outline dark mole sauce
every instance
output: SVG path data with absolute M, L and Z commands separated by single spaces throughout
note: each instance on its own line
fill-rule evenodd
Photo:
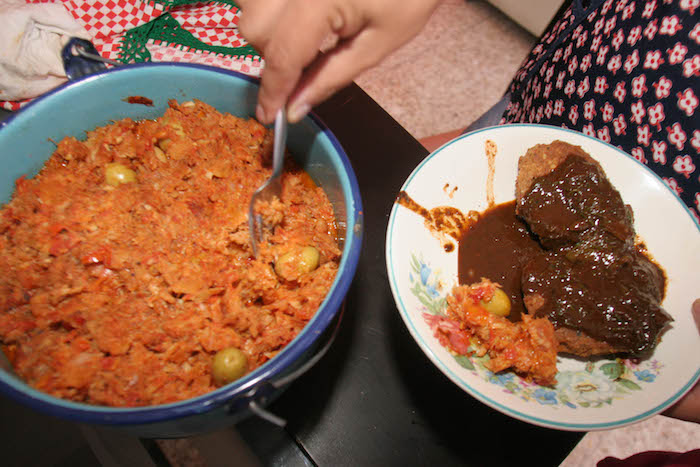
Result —
M 512 307 L 509 319 L 513 321 L 519 321 L 524 308 L 521 285 L 522 265 L 541 249 L 523 221 L 515 216 L 515 201 L 492 206 L 481 214 L 479 220 L 466 229 L 459 241 L 458 266 L 459 284 L 470 284 L 478 282 L 485 278 L 498 283 L 509 296 L 511 300 Z
M 523 297 L 539 300 L 539 305 L 528 311 L 536 316 L 549 318 L 556 328 L 563 327 L 585 332 L 589 336 L 609 344 L 619 351 L 637 354 L 653 348 L 658 335 L 671 318 L 661 307 L 666 279 L 663 270 L 649 258 L 643 246 L 635 244 L 632 212 L 598 166 L 579 157 L 571 156 L 549 174 L 535 179 L 529 192 L 523 195 L 519 205 L 514 201 L 493 206 L 480 214 L 478 220 L 466 226 L 459 241 L 458 272 L 460 284 L 472 284 L 486 278 L 499 284 L 511 299 L 512 309 L 509 319 L 517 322 L 526 310 Z
M 663 270 L 650 259 L 635 241 L 632 212 L 598 166 L 580 157 L 570 156 L 552 172 L 535 180 L 529 192 L 523 195 L 518 211 L 547 250 L 530 261 L 523 270 L 523 293 L 543 298 L 542 304 L 535 312 L 535 316 L 547 316 L 556 327 L 565 327 L 581 331 L 622 351 L 640 353 L 652 349 L 660 332 L 671 319 L 661 307 L 666 279 Z

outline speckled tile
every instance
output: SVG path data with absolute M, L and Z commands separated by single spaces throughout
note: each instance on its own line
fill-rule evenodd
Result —
M 515 72 L 534 43 L 534 37 L 516 25 L 490 5 L 479 1 L 445 0 L 438 8 L 421 34 L 394 53 L 377 66 L 364 73 L 355 81 L 416 138 L 466 127 L 502 96 Z
M 464 128 L 494 104 L 505 90 L 511 78 L 536 40 L 485 1 L 445 0 L 437 10 L 421 34 L 378 66 L 364 73 L 356 82 L 417 139 Z M 700 425 L 658 415 L 637 424 L 617 429 L 587 433 L 579 444 L 563 462 L 560 467 L 593 466 L 600 460 L 608 456 L 624 458 L 645 450 L 663 450 L 679 452 L 700 448 Z

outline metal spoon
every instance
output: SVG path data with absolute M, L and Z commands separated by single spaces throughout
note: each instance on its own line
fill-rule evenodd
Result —
M 255 207 L 258 201 L 263 200 L 270 200 L 276 196 L 279 198 L 281 194 L 281 178 L 287 135 L 287 121 L 286 110 L 283 108 L 278 111 L 276 117 L 274 127 L 273 158 L 273 170 L 269 179 L 255 191 L 250 201 L 248 218 L 251 243 L 254 255 L 257 257 L 259 252 L 258 244 L 263 241 L 263 227 L 262 216 L 255 211 Z

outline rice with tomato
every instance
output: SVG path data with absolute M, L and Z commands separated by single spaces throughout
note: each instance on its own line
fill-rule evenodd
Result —
M 275 356 L 310 320 L 332 285 L 340 259 L 334 212 L 325 192 L 287 158 L 281 197 L 262 206 L 266 235 L 257 259 L 250 248 L 247 209 L 252 193 L 270 174 L 271 132 L 257 122 L 217 112 L 213 107 L 198 101 L 182 103 L 171 101 L 169 109 L 159 119 L 139 122 L 126 119 L 89 131 L 84 142 L 72 137 L 64 138 L 36 177 L 17 179 L 14 197 L 0 211 L 0 343 L 18 375 L 34 388 L 64 399 L 109 406 L 138 406 L 168 403 L 193 397 L 212 391 L 218 386 L 212 375 L 212 359 L 219 350 L 235 347 L 245 353 L 249 372 Z M 311 250 L 317 255 L 313 268 L 296 267 L 301 253 Z

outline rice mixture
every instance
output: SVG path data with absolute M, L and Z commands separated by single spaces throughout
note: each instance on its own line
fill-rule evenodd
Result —
M 37 177 L 17 179 L 15 196 L 0 212 L 0 343 L 18 375 L 35 388 L 61 398 L 108 406 L 137 406 L 166 403 L 201 395 L 216 388 L 211 372 L 214 353 L 235 346 L 247 356 L 249 372 L 276 355 L 309 321 L 326 295 L 337 272 L 340 255 L 332 206 L 324 193 L 306 173 L 286 162 L 281 199 L 263 205 L 267 237 L 256 260 L 249 244 L 247 209 L 252 193 L 270 174 L 272 133 L 257 122 L 218 113 L 213 107 L 198 101 L 179 104 L 173 101 L 163 117 L 153 121 L 122 120 L 89 132 L 85 141 L 65 137 Z M 312 269 L 296 265 L 308 250 L 318 255 Z

